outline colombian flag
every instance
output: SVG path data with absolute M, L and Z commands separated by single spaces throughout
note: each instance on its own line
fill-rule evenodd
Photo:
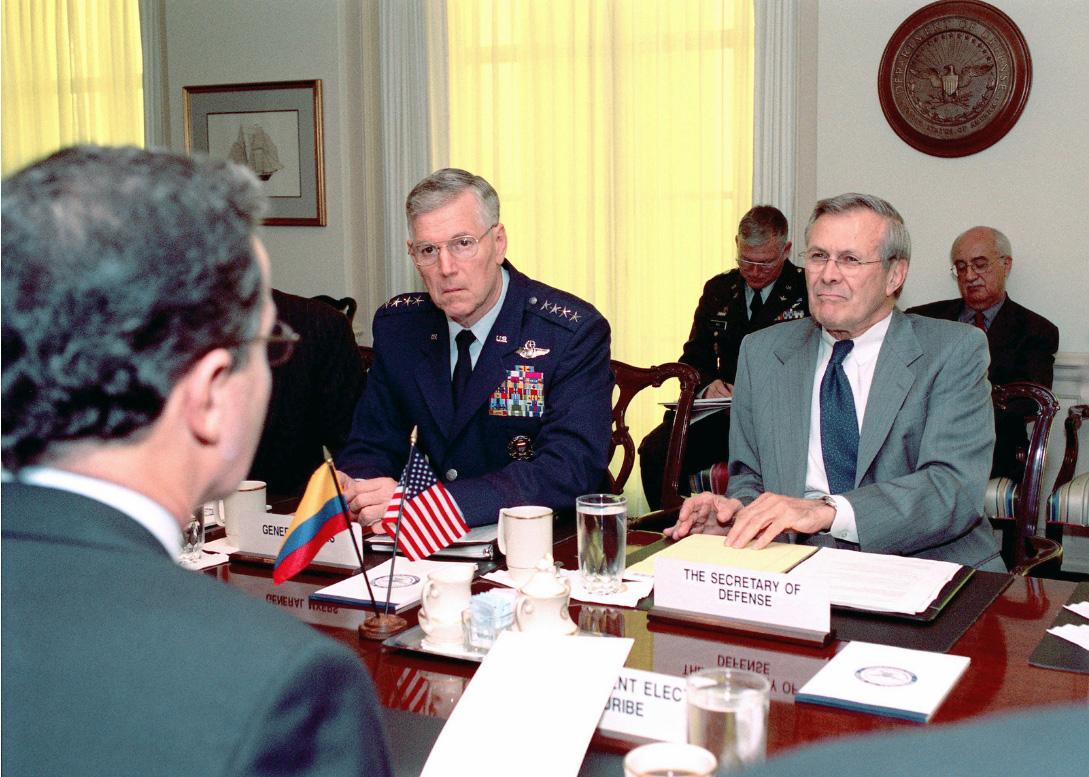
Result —
M 290 579 L 307 567 L 314 557 L 329 539 L 350 525 L 350 518 L 342 511 L 331 467 L 322 463 L 312 475 L 291 524 L 288 529 L 274 566 L 273 575 L 274 582 L 278 584 Z

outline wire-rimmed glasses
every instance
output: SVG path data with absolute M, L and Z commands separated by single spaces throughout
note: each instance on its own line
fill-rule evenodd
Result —
M 480 241 L 499 224 L 495 223 L 477 238 L 471 235 L 462 235 L 449 240 L 438 243 L 414 243 L 409 251 L 418 266 L 425 267 L 433 265 L 438 261 L 443 246 L 456 261 L 466 261 L 475 257 L 478 253 Z
M 811 266 L 818 271 L 822 270 L 831 260 L 842 273 L 847 274 L 859 271 L 865 265 L 881 263 L 883 259 L 873 259 L 869 260 L 863 259 L 850 252 L 846 252 L 833 256 L 824 250 L 811 248 L 801 251 L 800 257 L 806 266 Z
M 957 260 L 950 267 L 950 273 L 955 278 L 960 278 L 966 276 L 969 268 L 979 276 L 988 271 L 995 263 L 1007 258 L 1003 256 L 994 258 L 980 257 L 975 257 L 969 261 Z

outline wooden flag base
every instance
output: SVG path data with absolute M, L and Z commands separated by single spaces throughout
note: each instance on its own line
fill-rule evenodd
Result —
M 378 614 L 367 617 L 358 628 L 360 639 L 383 640 L 395 634 L 405 630 L 408 626 L 407 620 L 400 616 L 392 614 Z

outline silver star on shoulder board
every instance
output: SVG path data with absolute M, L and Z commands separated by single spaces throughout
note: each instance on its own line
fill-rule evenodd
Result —
M 561 315 L 566 318 L 569 318 L 571 312 L 569 308 L 565 307 L 561 310 Z
M 417 297 L 413 298 L 413 304 L 414 304 L 418 305 L 423 303 L 423 301 L 424 301 L 422 297 Z
M 396 298 L 392 300 L 387 304 L 393 307 L 398 307 L 402 302 L 401 298 Z
M 572 313 L 571 317 L 571 321 L 574 322 L 579 321 L 580 317 L 579 313 L 577 311 Z
M 558 312 L 560 308 L 560 305 L 556 304 L 552 304 L 554 305 L 551 305 L 550 312 L 554 314 Z
M 540 310 L 547 310 L 550 306 L 550 302 L 546 299 L 541 306 Z

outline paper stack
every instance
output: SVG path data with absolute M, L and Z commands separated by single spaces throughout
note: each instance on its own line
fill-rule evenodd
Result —
M 931 604 L 943 589 L 961 569 L 960 565 L 949 562 L 827 548 L 821 548 L 816 554 L 799 564 L 790 574 L 799 577 L 816 577 L 829 583 L 831 604 L 869 611 L 910 614 L 923 613 Z

